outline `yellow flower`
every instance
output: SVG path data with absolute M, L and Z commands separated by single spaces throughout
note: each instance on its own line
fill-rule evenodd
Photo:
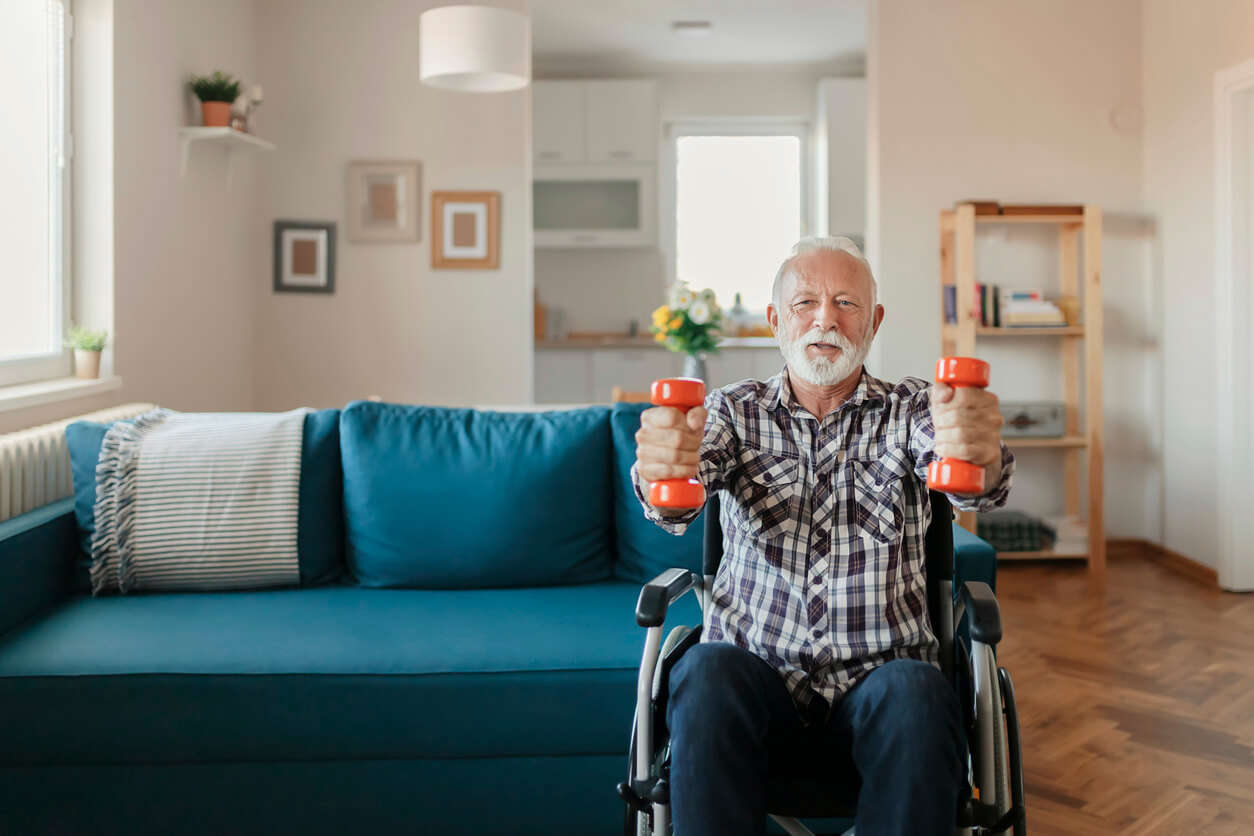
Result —
M 665 342 L 666 338 L 666 333 L 657 333 L 655 336 L 655 341 L 660 343 Z
M 682 317 L 675 317 L 669 321 L 666 325 L 669 330 L 675 330 L 679 328 L 682 324 Z
M 666 305 L 662 305 L 653 311 L 652 316 L 653 324 L 658 328 L 662 328 L 671 317 L 671 313 L 670 308 Z

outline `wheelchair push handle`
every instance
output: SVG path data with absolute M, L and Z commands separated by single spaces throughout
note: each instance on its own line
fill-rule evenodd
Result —
M 972 463 L 953 458 L 946 458 L 933 461 L 928 465 L 928 488 L 947 493 L 978 494 L 984 491 L 984 468 Z M 963 357 L 943 357 L 937 362 L 935 377 L 937 383 L 944 383 L 957 388 L 966 387 L 986 388 L 989 384 L 990 368 L 988 363 L 977 358 Z
M 689 410 L 703 404 L 705 400 L 705 385 L 702 380 L 694 378 L 668 378 L 654 381 L 651 386 L 650 399 L 655 406 L 666 406 L 678 409 L 686 415 Z M 705 489 L 698 480 L 690 478 L 661 480 L 650 483 L 649 500 L 654 507 L 685 509 L 700 508 L 705 504 Z

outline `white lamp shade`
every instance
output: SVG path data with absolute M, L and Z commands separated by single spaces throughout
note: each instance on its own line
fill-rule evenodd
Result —
M 436 87 L 475 92 L 493 92 L 519 89 L 529 84 L 531 56 L 530 21 L 526 15 L 511 10 L 492 7 L 459 5 L 434 8 L 421 13 L 419 38 L 420 78 L 423 83 Z

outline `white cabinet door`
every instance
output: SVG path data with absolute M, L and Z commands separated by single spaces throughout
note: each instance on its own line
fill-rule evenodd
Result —
M 587 149 L 589 162 L 630 162 L 655 161 L 659 135 L 655 82 L 650 81 L 631 80 L 586 81 L 587 135 Z
M 593 402 L 610 403 L 613 388 L 618 385 L 628 392 L 647 392 L 655 379 L 679 376 L 682 360 L 679 356 L 667 351 L 641 348 L 643 349 L 602 350 L 595 352 L 592 363 Z
M 590 377 L 592 351 L 560 348 L 556 349 L 536 349 L 534 353 L 535 361 L 535 402 L 543 404 L 585 404 L 593 402 Z
M 586 111 L 584 82 L 575 81 L 537 81 L 532 84 L 533 134 L 533 156 L 536 163 L 582 162 L 586 160 Z

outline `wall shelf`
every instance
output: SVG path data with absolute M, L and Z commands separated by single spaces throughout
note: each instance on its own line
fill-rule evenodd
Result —
M 943 320 L 946 286 L 955 287 L 953 303 L 958 322 L 941 322 L 942 356 L 978 356 L 977 341 L 991 338 L 1030 337 L 1064 337 L 1055 341 L 1015 341 L 1006 345 L 1019 350 L 1054 353 L 1062 370 L 1065 435 L 1060 438 L 1003 438 L 1011 449 L 1054 449 L 1063 453 L 1063 504 L 1068 518 L 1084 520 L 1081 537 L 1068 539 L 1062 547 L 1043 551 L 999 553 L 999 558 L 1007 560 L 1050 559 L 1085 559 L 1094 579 L 1100 583 L 1106 569 L 1103 505 L 1102 346 L 1101 255 L 1102 209 L 1086 204 L 1081 214 L 1035 215 L 976 215 L 974 206 L 968 203 L 940 212 L 941 308 Z M 1083 325 L 1044 327 L 988 327 L 980 325 L 975 278 L 975 240 L 977 227 L 988 224 L 1051 224 L 1057 233 L 1061 293 L 1077 297 L 1082 304 Z M 961 513 L 959 522 L 973 533 L 976 528 L 976 513 Z M 1081 474 L 1087 468 L 1087 498 Z
M 236 151 L 271 151 L 275 149 L 274 144 L 247 133 L 241 132 L 228 127 L 185 127 L 180 129 L 179 136 L 181 154 L 180 177 L 185 176 L 191 146 L 195 143 L 211 144 L 223 147 L 228 155 L 232 155 Z M 228 170 L 228 182 L 231 177 Z
M 1058 438 L 1035 438 L 1025 437 L 1019 438 L 1003 436 L 1003 440 L 1011 449 L 1030 448 L 1064 448 L 1083 447 L 1087 445 L 1087 439 L 1082 436 L 1069 436 Z

